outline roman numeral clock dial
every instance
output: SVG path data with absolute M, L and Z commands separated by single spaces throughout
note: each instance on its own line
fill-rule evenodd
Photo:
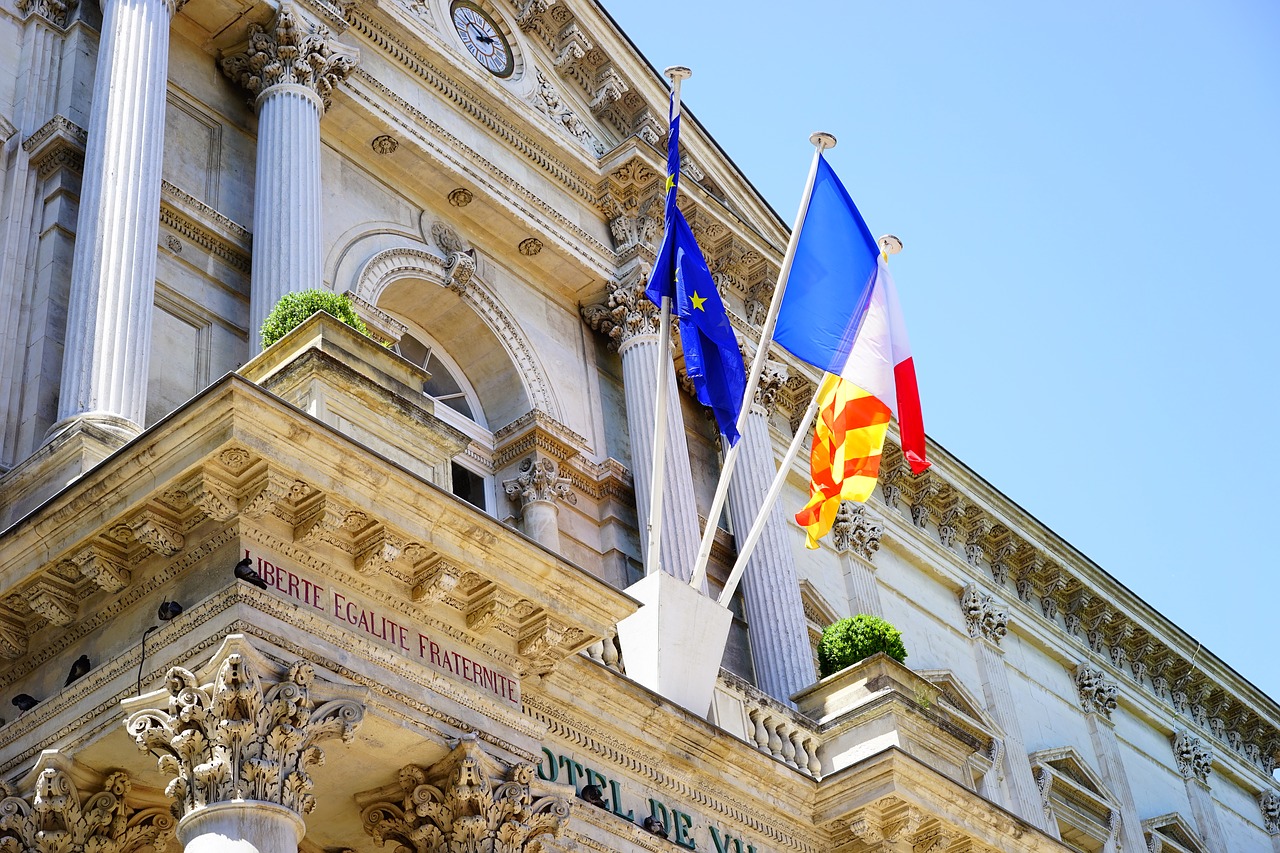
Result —
M 495 21 L 483 8 L 468 0 L 458 0 L 451 5 L 451 15 L 457 33 L 463 44 L 475 60 L 483 67 L 496 76 L 502 78 L 509 77 L 514 71 L 514 62 L 511 47 L 505 35 Z

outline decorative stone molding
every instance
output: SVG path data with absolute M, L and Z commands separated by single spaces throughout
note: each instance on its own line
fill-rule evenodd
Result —
M 1103 671 L 1086 663 L 1081 663 L 1075 668 L 1074 679 L 1079 695 L 1082 708 L 1088 713 L 1095 713 L 1110 719 L 1112 713 L 1118 706 L 1119 683 L 1109 680 Z
M 1264 829 L 1270 836 L 1280 836 L 1280 794 L 1270 789 L 1265 789 L 1258 794 L 1258 801 L 1262 816 Z
M 1203 741 L 1183 730 L 1177 730 L 1170 738 L 1178 771 L 1185 779 L 1195 779 L 1206 784 L 1214 758 L 1213 752 Z
M 588 150 L 597 156 L 604 154 L 605 146 L 591 131 L 562 96 L 553 82 L 540 71 L 536 71 L 537 87 L 530 99 L 535 107 L 550 118 L 553 123 L 566 132 Z
M 617 349 L 636 337 L 657 334 L 659 326 L 659 309 L 645 295 L 645 280 L 642 275 L 623 281 L 611 282 L 607 301 L 603 304 L 586 305 L 582 309 L 583 317 L 593 329 L 610 337 L 610 348 Z
M 509 498 L 523 506 L 534 501 L 546 501 L 551 502 L 562 500 L 575 505 L 577 499 L 570 485 L 570 478 L 561 476 L 554 460 L 550 458 L 531 456 L 521 462 L 519 476 L 504 482 L 504 489 Z
M 984 592 L 975 584 L 971 583 L 964 587 L 959 596 L 960 605 L 965 618 L 966 628 L 971 637 L 985 639 L 998 645 L 1007 633 L 1008 614 L 991 595 Z
M 364 704 L 348 696 L 317 703 L 310 692 L 316 677 L 310 663 L 294 662 L 281 682 L 265 686 L 245 650 L 233 650 L 244 642 L 234 637 L 212 684 L 200 685 L 194 673 L 180 667 L 171 668 L 167 677 L 168 709 L 142 709 L 129 715 L 125 727 L 140 749 L 160 753 L 159 769 L 173 777 L 165 792 L 174 799 L 174 815 L 183 817 L 214 803 L 243 799 L 272 802 L 304 816 L 314 808 L 313 783 L 306 769 L 323 761 L 324 753 L 315 743 L 335 737 L 350 743 L 364 716 Z
M 879 548 L 884 529 L 884 525 L 868 512 L 864 504 L 842 500 L 832 527 L 832 546 L 839 554 L 850 551 L 871 562 Z
M 371 147 L 374 152 L 380 155 L 388 155 L 393 153 L 399 148 L 399 143 L 397 139 L 390 135 L 383 134 L 376 137 L 371 141 Z
M 250 24 L 247 45 L 239 52 L 223 57 L 219 65 L 228 78 L 257 97 L 273 87 L 281 85 L 295 85 L 311 90 L 320 100 L 323 112 L 328 110 L 334 88 L 346 79 L 355 67 L 358 57 L 355 53 L 331 41 L 328 27 L 314 26 L 308 31 L 299 20 L 295 8 L 285 5 L 269 28 L 258 24 Z
M 566 786 L 540 785 L 552 792 L 534 791 L 535 766 L 523 762 L 508 769 L 481 750 L 474 734 L 468 734 L 442 761 L 426 769 L 409 764 L 400 771 L 398 784 L 372 793 L 368 798 L 357 795 L 358 801 L 373 799 L 362 811 L 363 828 L 382 846 L 389 841 L 414 853 L 538 853 L 546 849 L 544 842 L 559 838 L 567 827 L 575 796 Z
M 124 555 L 116 549 L 107 547 L 104 543 L 91 543 L 64 561 L 86 578 L 93 581 L 99 588 L 108 593 L 118 593 L 125 589 L 132 577 Z
M 71 16 L 78 4 L 77 0 L 18 0 L 17 5 L 18 11 L 24 16 L 35 14 L 44 18 L 57 27 L 62 28 L 66 27 L 70 21 Z
M 140 850 L 163 850 L 175 827 L 174 818 L 163 808 L 135 810 L 125 803 L 131 787 L 127 774 L 117 771 L 108 775 L 97 793 L 83 796 L 69 773 L 59 767 L 44 767 L 38 775 L 33 796 L 29 799 L 18 795 L 10 785 L 0 784 L 0 849 L 46 853 L 62 851 L 93 851 L 97 853 L 129 853 Z
M 541 252 L 544 246 L 541 240 L 531 237 L 520 241 L 517 247 L 520 254 L 529 257 L 535 256 Z
M 474 195 L 469 189 L 459 187 L 449 192 L 447 198 L 451 205 L 457 207 L 464 207 L 468 205 L 473 201 Z

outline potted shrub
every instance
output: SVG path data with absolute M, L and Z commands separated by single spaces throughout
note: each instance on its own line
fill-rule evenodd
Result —
M 269 347 L 318 311 L 324 311 L 360 333 L 369 336 L 369 329 L 356 313 L 350 301 L 346 296 L 325 290 L 309 289 L 303 291 L 286 293 L 275 305 L 263 323 L 260 331 L 263 349 Z
M 904 661 L 907 655 L 900 632 L 884 619 L 866 614 L 859 614 L 852 617 L 840 620 L 824 629 L 819 646 L 819 677 L 824 678 L 842 670 L 878 652 L 882 652 L 900 663 Z

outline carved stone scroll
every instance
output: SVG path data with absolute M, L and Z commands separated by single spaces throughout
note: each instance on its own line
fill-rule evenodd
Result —
M 555 786 L 556 792 L 541 795 L 532 789 L 536 772 L 532 764 L 519 764 L 508 769 L 482 751 L 473 734 L 467 736 L 440 762 L 427 770 L 410 764 L 399 773 L 399 800 L 377 800 L 362 811 L 364 828 L 381 846 L 390 841 L 414 853 L 539 853 L 545 849 L 544 842 L 559 837 L 568 823 L 574 797 Z M 379 791 L 383 796 L 395 797 L 396 787 Z
M 350 698 L 340 698 L 316 704 L 310 692 L 315 675 L 309 663 L 293 663 L 283 681 L 265 687 L 246 655 L 234 651 L 224 659 L 212 684 L 200 686 L 194 673 L 176 666 L 169 671 L 165 688 L 169 694 L 167 710 L 147 709 L 130 714 L 125 726 L 140 748 L 160 753 L 159 769 L 173 777 L 165 792 L 174 799 L 174 815 L 183 817 L 212 804 L 234 800 L 257 800 L 277 804 L 305 816 L 315 805 L 308 768 L 323 762 L 324 753 L 315 743 L 338 736 L 349 743 L 363 719 L 364 705 Z
M 1109 719 L 1116 708 L 1119 687 L 1117 683 L 1107 678 L 1102 670 L 1082 663 L 1075 670 L 1074 679 L 1079 695 L 1082 708 L 1087 712 L 1099 714 Z
M 1000 641 L 1007 633 L 1008 613 L 999 606 L 992 596 L 980 590 L 977 585 L 972 583 L 965 586 L 960 595 L 960 605 L 965 618 L 967 631 L 971 637 L 986 639 L 998 645 Z

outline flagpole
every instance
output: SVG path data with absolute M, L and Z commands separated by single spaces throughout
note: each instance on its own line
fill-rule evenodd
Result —
M 768 517 L 780 494 L 790 470 L 816 417 L 820 405 L 821 391 L 829 374 L 824 373 L 797 429 L 793 439 L 765 498 L 761 511 L 746 538 L 740 546 L 738 557 L 727 579 L 718 603 L 727 607 L 745 570 L 747 562 L 762 535 Z M 877 241 L 885 255 L 896 254 L 902 250 L 902 243 L 895 235 L 884 235 Z
M 831 133 L 815 132 L 809 137 L 815 151 L 807 181 L 763 326 L 760 339 L 747 380 L 743 402 L 736 425 L 739 436 L 744 436 L 752 402 L 763 372 L 787 281 L 794 259 L 798 238 L 806 216 L 820 158 L 823 151 L 836 146 L 836 139 Z M 718 523 L 728 492 L 729 484 L 743 441 L 739 441 L 728 450 L 722 466 L 715 494 L 708 514 L 690 583 L 696 589 L 703 585 Z
M 670 372 L 671 307 L 672 300 L 669 294 L 661 298 L 660 313 L 659 343 L 657 351 L 657 397 L 655 409 L 654 442 L 650 487 L 651 491 L 648 524 L 648 544 L 646 556 L 645 576 L 652 575 L 660 569 L 663 487 L 665 472 L 665 452 L 667 433 L 668 376 Z M 667 67 L 664 73 L 672 82 L 672 105 L 670 123 L 674 123 L 680 112 L 680 93 L 681 81 L 691 76 L 691 70 L 683 66 Z

